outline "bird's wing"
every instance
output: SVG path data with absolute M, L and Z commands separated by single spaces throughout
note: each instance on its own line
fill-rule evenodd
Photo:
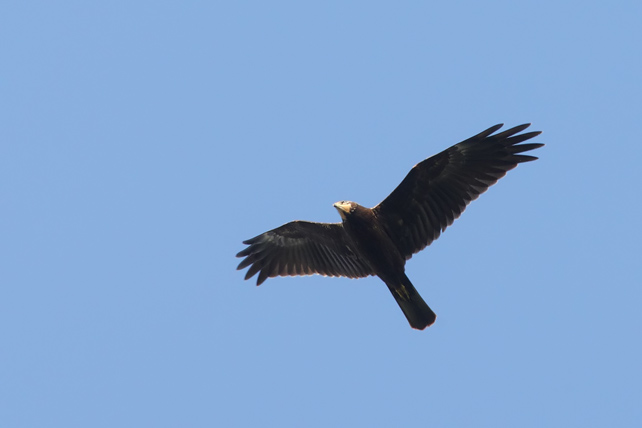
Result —
M 239 270 L 250 266 L 244 279 L 249 279 L 258 272 L 257 286 L 261 284 L 269 277 L 320 274 L 326 276 L 341 276 L 353 278 L 364 277 L 374 274 L 363 260 L 359 258 L 352 249 L 348 241 L 342 225 L 338 223 L 319 223 L 300 221 L 294 221 L 245 241 L 248 247 L 238 253 L 236 257 L 245 257 L 238 266 Z
M 519 133 L 527 128 L 530 124 L 521 125 L 494 135 L 490 135 L 504 126 L 500 124 L 492 127 L 433 156 L 415 165 L 395 190 L 384 200 L 374 208 L 375 213 L 392 239 L 407 259 L 434 241 L 464 210 L 468 204 L 520 163 L 538 159 L 533 156 L 518 154 L 541 147 L 544 144 L 519 144 L 540 134 L 540 132 Z

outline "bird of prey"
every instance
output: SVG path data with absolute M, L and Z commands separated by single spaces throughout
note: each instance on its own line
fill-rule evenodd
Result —
M 544 146 L 536 143 L 520 144 L 540 134 L 536 132 L 520 133 L 531 125 L 525 124 L 494 134 L 504 125 L 498 124 L 415 165 L 396 189 L 374 208 L 367 208 L 350 201 L 341 201 L 334 204 L 340 215 L 342 223 L 322 223 L 303 221 L 290 222 L 243 242 L 247 247 L 236 255 L 243 258 L 237 269 L 249 268 L 244 279 L 248 279 L 258 273 L 257 286 L 269 277 L 307 275 L 315 274 L 356 278 L 376 275 L 386 284 L 412 327 L 421 331 L 435 322 L 436 315 L 424 301 L 405 273 L 405 261 L 432 243 L 464 210 L 468 204 L 520 163 L 536 160 L 534 156 L 520 154 Z

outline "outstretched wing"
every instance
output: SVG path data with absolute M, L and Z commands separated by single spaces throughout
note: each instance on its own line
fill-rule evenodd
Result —
M 520 163 L 536 160 L 534 156 L 518 154 L 544 146 L 541 144 L 519 144 L 540 134 L 540 132 L 518 133 L 531 126 L 527 123 L 494 135 L 490 135 L 504 126 L 500 124 L 490 128 L 435 155 L 415 165 L 396 189 L 374 209 L 389 235 L 396 244 L 403 255 L 408 259 L 434 241 L 464 210 L 468 204 Z
M 374 274 L 363 260 L 359 258 L 353 250 L 340 223 L 319 223 L 300 221 L 294 221 L 245 241 L 248 247 L 236 255 L 245 258 L 237 268 L 239 270 L 250 266 L 244 279 L 249 279 L 258 272 L 257 286 L 261 284 L 269 277 L 320 274 L 326 276 L 343 276 L 352 278 L 365 277 Z

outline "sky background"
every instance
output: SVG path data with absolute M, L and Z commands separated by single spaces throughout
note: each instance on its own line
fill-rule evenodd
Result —
M 402 427 L 568 427 L 642 427 L 642 206 L 640 199 L 642 144 L 642 2 L 540 1 L 515 2 L 300 2 L 4 1 L 0 9 L 0 425 L 4 427 Z M 258 288 L 236 269 L 241 241 L 292 220 L 340 221 L 332 203 L 345 198 L 372 207 L 388 195 L 414 164 L 499 122 L 511 127 L 529 121 L 540 131 L 538 161 L 520 166 L 482 196 L 435 243 L 406 263 L 408 275 L 439 318 L 427 331 L 413 331 L 379 278 L 352 280 L 316 276 L 270 279 Z

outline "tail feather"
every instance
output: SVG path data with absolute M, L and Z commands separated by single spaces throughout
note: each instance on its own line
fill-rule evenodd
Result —
M 401 284 L 397 283 L 392 284 L 386 283 L 397 303 L 406 317 L 411 327 L 417 329 L 422 330 L 434 323 L 436 319 L 436 315 L 426 303 L 404 273 Z

